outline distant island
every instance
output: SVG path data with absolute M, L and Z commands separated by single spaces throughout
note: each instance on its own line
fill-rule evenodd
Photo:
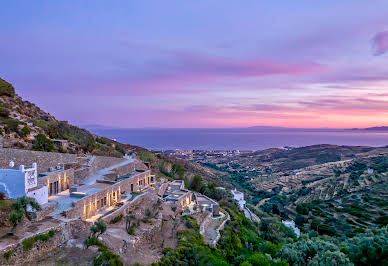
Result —
M 388 126 L 380 126 L 378 127 L 361 128 L 353 128 L 349 130 L 360 130 L 375 131 L 388 131 Z

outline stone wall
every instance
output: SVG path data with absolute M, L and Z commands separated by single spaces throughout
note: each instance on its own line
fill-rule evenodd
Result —
M 135 163 L 131 163 L 114 169 L 112 171 L 116 174 L 120 176 L 127 174 L 131 172 L 134 172 L 135 170 Z
M 55 208 L 58 203 L 56 202 L 51 202 L 43 206 L 41 210 L 34 213 L 34 216 L 36 216 L 32 218 L 36 221 L 40 221 L 45 218 L 45 217 L 53 212 Z
M 77 155 L 73 154 L 58 153 L 52 152 L 46 152 L 16 149 L 0 148 L 0 168 L 8 168 L 9 163 L 11 160 L 14 161 L 15 165 L 20 165 L 22 164 L 28 166 L 32 165 L 32 163 L 36 162 L 38 167 L 38 173 L 45 172 L 47 171 L 49 167 L 55 167 L 58 163 L 62 164 L 67 163 L 72 163 L 77 161 Z
M 77 184 L 81 183 L 82 181 L 90 176 L 90 172 L 89 168 L 85 167 L 83 168 L 81 168 L 74 171 L 74 183 Z
M 95 157 L 91 165 L 90 166 L 90 173 L 94 173 L 100 170 L 108 167 L 122 162 L 127 159 L 114 157 L 99 156 L 95 156 Z
M 18 243 L 10 246 L 5 250 L 2 251 L 0 255 L 0 265 L 31 265 L 36 264 L 36 261 L 46 256 L 56 248 L 64 243 L 68 240 L 74 238 L 84 237 L 81 232 L 87 233 L 89 230 L 90 224 L 79 220 L 68 222 L 63 222 L 57 226 L 53 228 L 47 228 L 47 230 L 38 233 L 32 236 L 23 239 Z M 55 233 L 53 237 L 46 241 L 36 241 L 33 246 L 30 250 L 24 250 L 22 245 L 22 241 L 28 238 L 31 238 L 37 235 L 47 233 L 51 230 L 55 230 Z M 3 255 L 7 252 L 11 253 L 8 261 Z
M 48 186 L 48 181 L 51 183 L 61 180 L 61 182 L 67 178 L 69 179 L 69 183 L 68 186 L 70 187 L 74 185 L 74 169 L 70 168 L 70 169 L 59 171 L 48 172 L 48 175 L 42 177 L 38 177 L 38 184 L 40 185 L 44 185 Z M 67 188 L 67 184 L 64 184 L 64 189 L 62 190 L 66 190 Z M 59 188 L 60 191 L 62 191 L 61 186 Z
M 202 222 L 200 226 L 200 233 L 202 236 L 205 232 L 206 226 L 207 228 L 212 221 L 212 213 L 208 213 L 208 214 Z
M 154 239 L 155 236 L 161 231 L 163 219 L 162 218 L 162 214 L 161 212 L 157 215 L 155 223 L 153 223 L 151 227 L 146 229 L 139 232 L 137 232 L 137 235 L 135 239 L 134 246 L 140 249 L 146 244 L 152 243 Z
M 113 212 L 101 218 L 103 220 L 107 223 L 109 224 L 111 220 L 122 214 L 122 215 L 126 215 L 129 211 L 134 211 L 132 210 L 136 209 L 139 204 L 145 204 L 150 202 L 151 197 L 150 193 L 146 192 L 142 194 L 137 196 L 132 200 L 127 202 L 122 206 Z

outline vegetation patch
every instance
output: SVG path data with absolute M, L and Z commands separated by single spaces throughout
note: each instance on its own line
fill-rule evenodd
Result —
M 15 94 L 15 90 L 12 84 L 11 84 L 4 80 L 0 78 L 0 96 L 6 96 L 13 97 Z
M 112 224 L 114 224 L 120 222 L 123 218 L 123 214 L 121 214 L 113 218 L 110 222 Z
M 11 250 L 6 251 L 3 255 L 4 258 L 8 261 L 10 257 L 14 254 L 14 250 L 11 249 Z
M 103 265 L 120 266 L 124 265 L 120 258 L 120 256 L 110 251 L 106 245 L 104 245 L 102 241 L 98 239 L 98 236 L 105 232 L 106 230 L 106 224 L 101 220 L 96 222 L 95 222 L 93 226 L 91 228 L 91 233 L 89 237 L 84 241 L 84 243 L 87 248 L 91 246 L 97 246 L 99 247 L 99 251 L 102 252 L 98 257 L 96 257 L 93 263 L 94 266 Z
M 34 237 L 23 240 L 22 243 L 23 248 L 25 251 L 29 250 L 34 246 L 35 242 L 40 241 L 45 242 L 47 241 L 55 235 L 55 231 L 54 230 L 50 230 L 49 232 L 45 234 L 41 234 L 37 235 Z

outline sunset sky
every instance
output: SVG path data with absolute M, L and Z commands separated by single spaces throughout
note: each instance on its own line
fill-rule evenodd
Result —
M 58 118 L 81 126 L 93 124 L 122 127 L 240 127 L 264 125 L 294 127 L 329 127 L 334 128 L 363 127 L 388 125 L 388 0 L 360 1 L 356 0 L 294 1 L 227 1 L 223 0 L 187 1 L 95 1 L 23 1 L 0 1 L 0 77 L 12 83 L 23 98 L 35 103 Z

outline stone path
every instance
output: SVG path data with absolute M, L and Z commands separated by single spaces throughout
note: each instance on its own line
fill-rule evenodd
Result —
M 203 234 L 204 239 L 207 244 L 211 246 L 215 246 L 217 243 L 220 237 L 220 230 L 222 230 L 224 225 L 226 221 L 230 219 L 229 215 L 227 214 L 221 213 L 221 216 L 217 217 L 211 217 L 211 222 L 205 226 Z

